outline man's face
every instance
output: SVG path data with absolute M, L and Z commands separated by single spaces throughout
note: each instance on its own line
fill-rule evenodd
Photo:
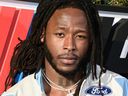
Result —
M 46 54 L 48 58 L 45 59 L 45 65 L 50 64 L 50 66 L 58 72 L 63 74 L 67 73 L 71 73 L 76 72 L 76 71 L 80 65 L 80 63 L 85 56 L 89 54 L 86 54 L 88 50 L 90 39 L 88 27 L 87 20 L 85 13 L 82 10 L 74 8 L 66 8 L 62 9 L 59 9 L 55 11 L 48 22 L 46 29 L 45 41 L 42 37 L 41 41 L 44 42 L 44 40 L 46 45 L 45 47 L 48 52 L 47 54 Z

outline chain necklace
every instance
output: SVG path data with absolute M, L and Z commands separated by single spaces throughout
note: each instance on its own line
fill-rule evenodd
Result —
M 56 84 L 48 78 L 48 77 L 44 72 L 43 70 L 42 72 L 43 76 L 45 81 L 46 81 L 49 86 L 57 90 L 64 91 L 68 93 L 67 96 L 73 96 L 75 92 L 76 91 L 71 91 L 77 87 L 81 80 L 80 80 L 73 85 L 69 88 L 65 88 Z

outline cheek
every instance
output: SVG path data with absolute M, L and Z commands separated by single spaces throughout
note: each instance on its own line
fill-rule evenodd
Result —
M 88 50 L 89 46 L 89 42 L 87 41 L 83 41 L 85 42 L 79 42 L 77 45 L 78 50 L 80 55 L 82 56 L 86 54 Z
M 62 43 L 61 43 L 57 40 L 52 37 L 50 37 L 46 40 L 47 46 L 50 52 L 53 56 L 54 57 L 58 54 L 61 49 L 60 50 L 61 46 Z

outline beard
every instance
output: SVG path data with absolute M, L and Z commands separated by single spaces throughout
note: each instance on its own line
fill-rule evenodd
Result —
M 54 59 L 50 51 L 47 46 L 46 41 L 44 44 L 44 48 L 45 56 L 47 60 L 54 70 L 61 75 L 65 77 L 71 77 L 75 75 L 75 74 L 79 72 L 80 73 L 85 73 L 83 71 L 87 70 L 85 68 L 87 64 L 86 58 L 82 58 L 79 63 L 77 67 L 73 70 L 69 71 L 65 71 L 61 70 L 58 68 L 57 69 L 57 65 L 54 61 Z

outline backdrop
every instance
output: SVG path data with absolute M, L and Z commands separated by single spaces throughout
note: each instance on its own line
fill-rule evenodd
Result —
M 23 41 L 26 38 L 29 31 L 29 28 L 31 24 L 31 21 L 38 4 L 38 2 L 34 2 L 35 0 L 32 2 L 18 1 L 10 0 L 6 1 L 4 0 L 0 0 L 0 94 L 4 91 L 5 83 L 8 73 L 9 73 L 11 56 L 12 56 L 14 48 L 19 41 L 18 40 L 19 36 Z M 105 62 L 103 63 L 105 64 L 104 66 L 108 69 L 118 73 L 126 77 L 128 77 L 128 30 L 127 24 L 128 26 L 128 8 L 111 7 L 101 6 L 97 6 L 102 22 L 101 21 L 102 27 L 104 49 L 104 53 L 105 59 L 104 57 Z

